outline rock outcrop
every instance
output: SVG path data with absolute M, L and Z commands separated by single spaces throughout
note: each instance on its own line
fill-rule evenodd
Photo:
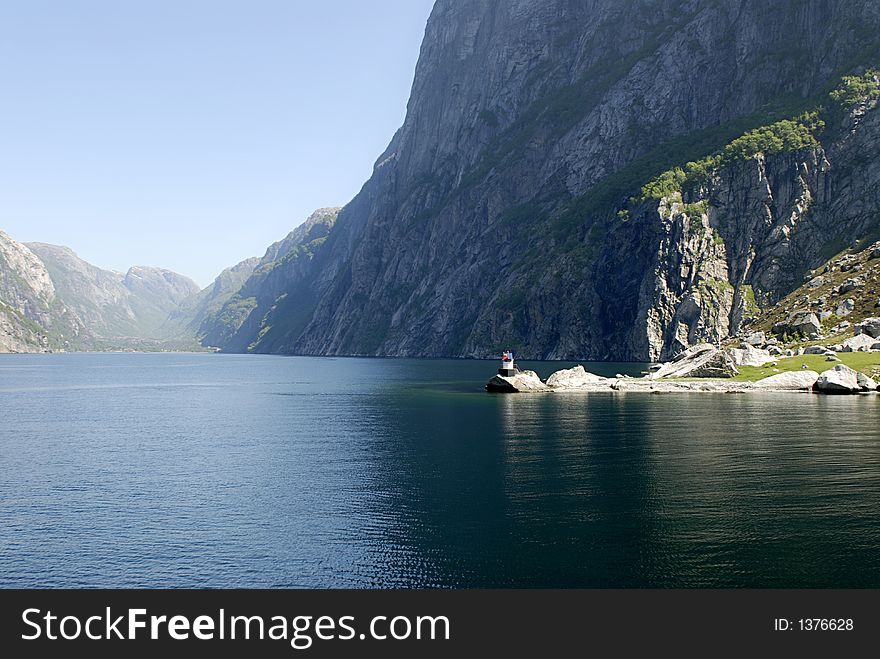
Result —
M 741 348 L 731 348 L 727 350 L 731 357 L 735 366 L 754 366 L 759 367 L 774 361 L 775 357 L 771 355 L 769 351 L 761 348 L 757 348 L 744 342 Z
M 742 382 L 708 379 L 700 381 L 685 381 L 673 379 L 631 378 L 620 377 L 606 378 L 589 373 L 581 366 L 554 372 L 548 379 L 546 385 L 531 371 L 513 377 L 495 376 L 486 385 L 487 390 L 500 393 L 608 393 L 612 392 L 627 393 L 678 393 L 691 392 L 714 393 L 742 393 L 750 391 L 765 392 L 808 392 L 813 391 L 820 376 L 814 371 L 801 371 L 780 373 L 755 382 Z M 864 390 L 868 390 L 873 381 L 860 374 L 859 385 Z
M 819 376 L 815 385 L 816 390 L 823 393 L 834 394 L 844 394 L 859 392 L 862 388 L 859 382 L 859 373 L 853 369 L 843 364 L 838 364 L 833 368 L 824 372 Z
M 544 383 L 534 371 L 526 370 L 518 371 L 514 376 L 506 376 L 498 374 L 491 378 L 485 387 L 487 391 L 501 393 L 523 393 L 549 391 L 549 387 Z
M 673 378 L 728 378 L 733 377 L 739 373 L 733 359 L 729 353 L 709 344 L 701 344 L 688 349 L 650 375 L 650 379 Z
M 811 370 L 790 371 L 780 373 L 752 382 L 710 378 L 694 380 L 614 377 L 608 378 L 586 372 L 581 366 L 556 372 L 549 377 L 546 384 L 532 371 L 521 372 L 512 377 L 496 375 L 486 385 L 487 391 L 499 393 L 595 393 L 607 392 L 654 393 L 698 392 L 713 393 L 777 392 L 815 392 L 833 394 L 875 393 L 880 391 L 880 385 L 873 379 L 842 364 L 820 374 Z
M 587 372 L 583 366 L 579 365 L 570 369 L 566 369 L 554 372 L 548 379 L 546 384 L 552 388 L 564 389 L 567 388 L 580 388 L 605 383 L 608 379 L 597 375 Z
M 857 335 L 866 335 L 873 338 L 880 338 L 880 318 L 872 317 L 873 318 L 868 318 L 855 326 Z
M 752 384 L 753 388 L 777 391 L 809 391 L 813 389 L 819 377 L 819 373 L 811 370 L 799 370 L 779 373 L 757 381 Z

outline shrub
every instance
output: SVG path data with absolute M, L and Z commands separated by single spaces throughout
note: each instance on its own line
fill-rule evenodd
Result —
M 846 76 L 842 78 L 841 85 L 829 94 L 831 100 L 841 107 L 850 107 L 854 105 L 880 99 L 880 72 L 875 69 L 870 69 L 860 76 Z

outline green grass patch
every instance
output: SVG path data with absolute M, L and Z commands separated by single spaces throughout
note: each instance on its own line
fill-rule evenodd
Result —
M 828 362 L 824 356 L 818 355 L 802 355 L 793 357 L 780 358 L 776 366 L 767 365 L 760 367 L 743 366 L 738 368 L 740 374 L 731 380 L 753 382 L 783 372 L 804 370 L 802 365 L 807 364 L 807 370 L 812 370 L 820 373 L 833 367 L 839 362 Z M 842 363 L 856 370 L 870 375 L 880 368 L 880 353 L 853 352 L 836 354 Z

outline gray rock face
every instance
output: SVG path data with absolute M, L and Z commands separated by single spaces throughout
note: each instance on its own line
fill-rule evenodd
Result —
M 51 306 L 56 297 L 54 286 L 44 265 L 27 247 L 0 231 L 0 352 L 42 352 L 49 348 L 49 340 L 44 327 L 51 325 L 52 315 Z
M 844 118 L 832 141 L 817 147 L 756 155 L 716 171 L 701 189 L 624 210 L 628 198 L 660 171 L 652 162 L 669 160 L 681 136 L 712 153 L 727 139 L 707 137 L 785 96 L 807 97 L 819 91 L 840 68 L 875 44 L 880 21 L 878 2 L 751 0 L 739 3 L 525 1 L 510 2 L 438 0 L 428 24 L 405 121 L 375 165 L 373 175 L 312 254 L 269 276 L 258 272 L 205 339 L 228 350 L 317 354 L 489 356 L 508 343 L 520 344 L 523 357 L 665 360 L 691 345 L 734 335 L 759 306 L 776 302 L 804 281 L 804 272 L 822 262 L 823 246 L 868 235 L 880 208 L 880 168 L 860 164 L 880 161 L 880 125 L 872 109 Z
M 854 393 L 861 390 L 858 378 L 859 373 L 843 364 L 838 364 L 833 368 L 822 373 L 819 377 L 816 383 L 816 389 L 821 392 L 826 393 Z
M 866 319 L 855 326 L 857 334 L 863 334 L 875 338 L 880 338 L 880 318 L 873 317 Z
M 739 373 L 732 358 L 727 352 L 709 344 L 700 344 L 689 349 L 650 375 L 651 379 L 670 378 L 731 378 Z
M 776 324 L 773 328 L 774 333 L 780 335 L 784 334 L 810 336 L 818 334 L 821 329 L 821 323 L 818 317 L 814 313 L 807 311 L 795 311 L 789 316 L 787 320 Z
M 852 313 L 855 307 L 855 302 L 851 299 L 846 299 L 839 304 L 835 311 L 835 314 L 840 317 L 845 317 Z
M 877 340 L 866 334 L 860 334 L 853 337 L 848 338 L 843 341 L 841 351 L 846 352 L 870 351 Z
M 769 351 L 751 346 L 747 344 L 743 344 L 742 348 L 731 348 L 727 351 L 731 357 L 735 366 L 762 366 L 773 361 L 774 358 Z
M 757 381 L 753 383 L 753 388 L 783 391 L 789 390 L 794 391 L 811 391 L 819 378 L 819 373 L 809 370 L 801 370 L 780 373 Z

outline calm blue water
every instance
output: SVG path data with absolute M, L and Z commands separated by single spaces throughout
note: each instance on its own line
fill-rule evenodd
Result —
M 0 355 L 0 586 L 217 587 L 723 587 L 880 586 L 880 397 L 827 397 L 793 394 L 691 394 L 493 395 L 481 391 L 496 366 L 493 362 L 297 358 L 196 354 Z M 635 365 L 592 366 L 605 374 L 640 371 Z M 562 364 L 525 364 L 546 376 Z

